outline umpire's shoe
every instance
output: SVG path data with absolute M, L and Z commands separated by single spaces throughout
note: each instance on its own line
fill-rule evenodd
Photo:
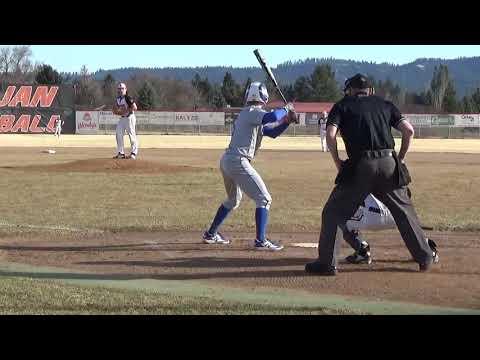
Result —
M 433 257 L 431 262 L 424 263 L 420 263 L 419 265 L 419 269 L 421 272 L 425 272 L 430 270 L 432 264 L 435 264 L 439 262 L 439 256 L 438 252 L 437 245 L 433 240 L 427 238 L 427 240 L 428 244 L 432 251 L 433 255 Z
M 316 261 L 309 263 L 308 262 L 305 266 L 305 271 L 308 273 L 316 275 L 325 276 L 334 276 L 338 273 L 336 267 L 328 265 L 323 264 L 316 260 Z
M 370 249 L 370 247 L 368 244 L 365 246 L 362 245 L 362 248 L 351 255 L 345 258 L 345 261 L 351 264 L 371 264 L 372 260 Z

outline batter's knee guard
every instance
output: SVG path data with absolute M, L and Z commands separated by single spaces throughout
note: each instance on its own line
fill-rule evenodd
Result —
M 234 198 L 230 199 L 231 198 L 226 199 L 223 203 L 223 206 L 228 209 L 234 210 L 238 208 L 240 204 L 242 199 L 242 195 L 238 195 Z
M 272 202 L 272 199 L 270 195 L 269 194 L 265 194 L 267 195 L 264 195 L 256 201 L 256 207 L 259 208 L 264 208 L 268 210 L 269 210 Z

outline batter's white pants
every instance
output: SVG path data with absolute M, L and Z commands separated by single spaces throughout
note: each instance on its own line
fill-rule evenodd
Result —
M 240 204 L 243 192 L 255 202 L 257 208 L 264 208 L 269 209 L 271 204 L 272 198 L 268 191 L 266 186 L 259 174 L 252 166 L 247 158 L 238 156 L 226 155 L 225 153 L 220 162 L 220 168 L 224 179 L 224 183 L 227 194 L 227 198 L 223 204 L 227 209 L 236 209 Z
M 128 117 L 121 117 L 117 124 L 116 131 L 117 153 L 125 154 L 124 143 L 124 137 L 125 131 L 129 137 L 130 142 L 131 146 L 131 153 L 138 155 L 138 144 L 135 127 L 136 125 L 136 118 L 134 114 L 133 114 Z

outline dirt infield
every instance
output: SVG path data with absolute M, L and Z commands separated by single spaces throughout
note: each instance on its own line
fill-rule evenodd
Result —
M 0 147 L 42 147 L 54 149 L 58 147 L 103 148 L 115 149 L 115 135 L 62 135 L 59 141 L 54 135 L 32 134 L 0 134 Z M 139 134 L 140 154 L 145 149 L 225 149 L 228 145 L 230 137 L 225 135 L 149 135 Z M 413 139 L 410 152 L 476 153 L 480 153 L 480 139 Z M 284 136 L 276 139 L 266 138 L 262 141 L 262 149 L 299 151 L 308 150 L 321 151 L 320 137 L 310 136 Z M 338 137 L 338 148 L 344 151 L 344 145 L 342 139 Z M 400 139 L 396 139 L 396 149 L 400 147 Z M 125 143 L 128 144 L 128 138 L 125 136 Z
M 429 273 L 419 273 L 417 265 L 412 261 L 399 236 L 396 232 L 368 234 L 373 249 L 374 261 L 371 265 L 360 265 L 340 264 L 340 272 L 337 277 L 327 278 L 305 275 L 304 264 L 315 257 L 317 249 L 293 247 L 294 242 L 314 242 L 319 234 L 303 233 L 281 233 L 272 235 L 286 245 L 285 251 L 277 253 L 258 252 L 252 249 L 251 235 L 240 233 L 229 234 L 234 244 L 227 246 L 201 244 L 200 233 L 163 232 L 159 233 L 129 233 L 73 236 L 69 238 L 36 237 L 30 239 L 10 237 L 0 239 L 0 261 L 29 264 L 37 266 L 51 266 L 86 271 L 93 274 L 102 274 L 105 279 L 117 280 L 137 279 L 180 280 L 200 280 L 242 289 L 279 288 L 301 290 L 316 294 L 333 294 L 362 297 L 372 300 L 389 300 L 442 306 L 480 309 L 480 246 L 477 234 L 465 234 L 437 233 L 430 235 L 438 242 L 441 262 Z M 343 258 L 351 250 L 344 246 L 339 254 Z
M 38 165 L 32 166 L 16 167 L 17 170 L 51 172 L 73 172 L 114 173 L 118 172 L 123 173 L 150 174 L 161 174 L 176 173 L 198 171 L 205 171 L 210 169 L 198 167 L 174 165 L 165 164 L 165 163 L 143 160 L 132 160 L 128 159 L 118 160 L 101 158 L 99 159 L 93 159 L 79 160 L 60 164 Z

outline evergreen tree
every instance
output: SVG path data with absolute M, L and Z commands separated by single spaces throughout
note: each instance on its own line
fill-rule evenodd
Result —
M 48 85 L 58 85 L 62 83 L 63 79 L 61 75 L 54 69 L 49 65 L 44 64 L 40 66 L 35 77 L 35 81 L 37 84 Z
M 297 78 L 293 86 L 293 88 L 295 96 L 294 96 L 297 101 L 308 101 L 311 99 L 312 91 L 311 87 L 308 80 L 305 76 L 300 76 L 302 77 Z
M 138 91 L 138 97 L 137 102 L 139 111 L 140 110 L 152 110 L 155 106 L 155 98 L 156 96 L 155 91 L 151 84 L 147 81 L 145 81 Z
M 104 98 L 107 102 L 111 102 L 114 97 L 115 97 L 115 80 L 112 75 L 109 72 L 105 77 L 103 81 L 102 89 Z
M 230 72 L 226 72 L 223 81 L 222 85 L 221 90 L 223 97 L 227 104 L 233 107 L 241 106 L 241 99 L 239 102 L 239 95 L 241 92 L 241 87 L 237 84 L 233 78 L 232 74 Z M 243 96 L 240 97 L 243 99 Z
M 332 70 L 329 64 L 323 64 L 316 67 L 310 77 L 309 81 L 311 89 L 311 94 L 309 97 L 309 101 L 326 102 L 334 102 L 339 100 L 341 96 L 340 89 L 335 79 L 335 74 Z

